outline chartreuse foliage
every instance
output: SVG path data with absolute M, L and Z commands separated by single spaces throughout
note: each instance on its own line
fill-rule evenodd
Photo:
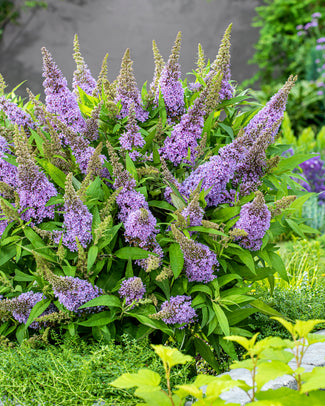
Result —
M 311 333 L 315 326 L 325 320 L 297 321 L 293 324 L 281 318 L 274 318 L 287 329 L 293 340 L 270 337 L 257 341 L 258 333 L 250 338 L 239 336 L 233 336 L 225 337 L 226 340 L 238 343 L 246 350 L 245 360 L 238 361 L 231 365 L 231 369 L 243 368 L 251 372 L 252 382 L 248 384 L 242 380 L 233 380 L 228 374 L 220 376 L 198 375 L 192 384 L 178 385 L 173 390 L 169 383 L 170 370 L 174 365 L 183 364 L 189 361 L 190 357 L 173 348 L 156 345 L 152 346 L 161 359 L 164 366 L 168 391 L 162 390 L 160 383 L 161 378 L 157 373 L 144 368 L 133 374 L 127 373 L 114 380 L 111 385 L 118 388 L 129 388 L 136 387 L 135 395 L 145 401 L 140 405 L 161 406 L 169 406 L 184 405 L 186 400 L 189 396 L 194 399 L 192 405 L 209 406 L 219 406 L 227 404 L 220 395 L 232 388 L 237 387 L 245 391 L 253 404 L 267 406 L 287 406 L 295 404 L 302 405 L 309 403 L 313 405 L 323 405 L 325 400 L 325 393 L 319 389 L 324 389 L 325 375 L 325 367 L 316 367 L 310 372 L 306 372 L 302 365 L 304 355 L 311 344 L 325 341 L 324 336 Z M 263 391 L 263 386 L 270 381 L 285 375 L 292 375 L 297 381 L 297 390 L 286 388 L 274 389 Z M 236 406 L 237 403 L 227 403 Z
M 230 26 L 226 32 L 215 62 L 205 64 L 201 50 L 199 68 L 192 73 L 196 81 L 190 85 L 181 80 L 178 61 L 180 39 L 178 35 L 169 60 L 165 65 L 154 47 L 157 64 L 153 84 L 139 92 L 133 74 L 129 50 L 125 51 L 119 76 L 113 84 L 107 81 L 105 62 L 97 82 L 92 78 L 75 41 L 75 57 L 77 64 L 72 91 L 47 50 L 43 49 L 46 100 L 44 105 L 30 92 L 30 101 L 23 106 L 16 106 L 11 97 L 3 96 L 4 82 L 0 80 L 1 181 L 0 185 L 1 225 L 0 253 L 1 335 L 23 342 L 33 330 L 43 334 L 47 327 L 63 334 L 107 341 L 119 338 L 125 333 L 137 339 L 150 335 L 157 343 L 171 341 L 191 355 L 200 354 L 218 371 L 217 356 L 223 348 L 232 358 L 237 358 L 233 342 L 223 340 L 224 336 L 241 334 L 250 337 L 245 321 L 252 313 L 261 311 L 269 315 L 280 315 L 249 292 L 248 284 L 265 279 L 273 286 L 275 273 L 287 281 L 286 270 L 273 242 L 275 237 L 290 231 L 302 237 L 316 231 L 305 225 L 300 215 L 302 206 L 309 196 L 293 178 L 293 170 L 311 155 L 299 153 L 291 157 L 279 157 L 289 146 L 273 144 L 285 107 L 287 96 L 295 81 L 292 77 L 260 113 L 248 101 L 247 92 L 237 93 L 230 79 L 229 60 Z M 241 230 L 235 227 L 240 218 Z

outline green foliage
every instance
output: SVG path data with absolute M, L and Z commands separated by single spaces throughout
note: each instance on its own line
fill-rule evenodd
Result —
M 244 368 L 251 371 L 252 381 L 251 385 L 240 380 L 234 380 L 228 375 L 214 377 L 207 375 L 199 375 L 192 384 L 177 385 L 173 391 L 169 379 L 171 366 L 185 363 L 188 358 L 177 350 L 161 346 L 152 346 L 163 362 L 167 384 L 167 390 L 163 390 L 160 384 L 160 375 L 152 371 L 142 370 L 135 374 L 124 374 L 110 384 L 118 389 L 136 387 L 135 395 L 144 400 L 143 405 L 168 406 L 183 405 L 188 397 L 194 398 L 193 405 L 210 406 L 224 405 L 225 401 L 219 399 L 222 393 L 234 387 L 238 387 L 245 391 L 250 399 L 250 403 L 275 405 L 301 404 L 307 401 L 311 391 L 313 399 L 325 399 L 321 390 L 324 384 L 325 368 L 319 367 L 314 368 L 312 372 L 305 372 L 302 362 L 304 355 L 311 344 L 325 341 L 325 336 L 310 334 L 317 325 L 325 320 L 297 321 L 293 324 L 281 318 L 274 318 L 290 333 L 292 340 L 282 339 L 278 337 L 267 337 L 257 342 L 257 333 L 251 338 L 239 336 L 229 336 L 224 339 L 240 344 L 246 351 L 246 359 L 234 363 L 231 368 Z M 297 383 L 297 391 L 289 389 L 277 389 L 269 391 L 262 391 L 263 386 L 270 381 L 287 374 L 293 376 Z M 290 367 L 289 362 L 293 359 L 295 363 L 295 368 Z M 263 403 L 266 399 L 270 402 Z
M 137 404 L 137 400 L 131 391 L 121 390 L 113 388 L 108 384 L 122 373 L 134 373 L 140 368 L 148 367 L 153 370 L 155 374 L 163 375 L 164 370 L 158 358 L 149 348 L 147 340 L 137 342 L 124 336 L 120 344 L 109 343 L 105 344 L 101 343 L 86 345 L 84 341 L 76 339 L 69 339 L 62 343 L 58 342 L 55 346 L 47 344 L 34 337 L 24 343 L 21 347 L 10 348 L 0 347 L 0 399 L 6 398 L 12 402 L 17 402 L 31 406 L 43 405 L 47 404 L 65 406 L 80 405 L 84 406 L 101 405 L 113 405 L 120 406 Z M 193 362 L 173 368 L 170 379 L 173 385 L 182 384 L 189 381 L 193 372 Z M 163 377 L 162 384 L 166 388 L 166 382 Z
M 252 26 L 260 27 L 260 34 L 259 39 L 255 46 L 256 52 L 250 62 L 258 64 L 259 68 L 258 72 L 251 82 L 260 79 L 264 85 L 284 80 L 288 75 L 293 73 L 298 74 L 300 80 L 309 79 L 308 75 L 309 63 L 312 48 L 316 44 L 303 36 L 298 36 L 296 26 L 303 25 L 311 21 L 311 15 L 316 12 L 320 12 L 322 16 L 319 20 L 319 27 L 320 33 L 324 27 L 325 11 L 324 3 L 322 1 L 308 0 L 264 0 L 264 4 L 256 9 L 257 15 Z

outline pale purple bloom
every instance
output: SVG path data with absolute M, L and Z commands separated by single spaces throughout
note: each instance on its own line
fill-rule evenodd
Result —
M 141 154 L 135 149 L 141 148 L 146 144 L 141 133 L 139 127 L 136 122 L 135 115 L 134 104 L 132 104 L 129 111 L 128 120 L 126 127 L 126 132 L 123 133 L 119 139 L 120 144 L 122 150 L 127 151 L 133 151 L 129 154 L 131 159 L 135 161 Z
M 92 239 L 91 229 L 92 225 L 92 215 L 89 211 L 86 205 L 85 206 L 79 198 L 72 202 L 70 202 L 66 197 L 64 207 L 64 219 L 63 226 L 64 230 L 63 232 L 62 243 L 66 246 L 72 251 L 77 251 L 78 247 L 77 248 L 76 237 L 77 237 L 80 244 L 85 248 Z M 60 242 L 62 231 L 58 231 L 54 241 L 58 244 Z
M 316 50 L 324 50 L 325 49 L 325 45 L 317 44 L 319 45 L 316 45 L 315 49 L 316 47 Z
M 290 77 L 286 83 L 269 101 L 250 121 L 246 127 L 244 128 L 245 134 L 250 135 L 254 134 L 255 130 L 260 124 L 264 123 L 264 129 L 272 129 L 278 121 L 278 126 L 273 129 L 272 138 L 273 140 L 280 126 L 280 122 L 279 120 L 283 118 L 284 111 L 285 111 L 288 94 L 290 90 L 294 84 L 295 78 Z
M 45 78 L 43 84 L 46 97 L 46 107 L 49 112 L 58 115 L 58 118 L 72 128 L 75 132 L 83 132 L 85 129 L 85 121 L 80 112 L 76 96 L 68 87 L 66 78 L 63 76 L 61 71 L 55 63 L 50 53 L 43 46 L 42 50 L 43 56 L 43 75 Z
M 11 312 L 14 319 L 21 323 L 26 324 L 32 309 L 37 303 L 46 298 L 41 292 L 35 293 L 33 291 L 29 291 L 20 295 L 11 299 L 5 299 L 0 301 L 0 307 L 5 310 Z M 38 322 L 34 321 L 28 327 L 35 329 L 39 328 Z M 48 314 L 53 311 L 53 305 L 52 308 L 46 310 L 42 315 Z
M 183 114 L 180 121 L 173 129 L 171 133 L 171 136 L 166 138 L 164 145 L 160 150 L 161 155 L 176 166 L 183 162 L 190 162 L 193 166 L 197 153 L 198 141 L 201 137 L 202 131 L 204 124 L 204 117 L 205 113 L 204 108 L 204 102 L 201 98 L 197 98 L 192 106 L 187 113 Z M 190 158 L 187 157 L 190 151 Z
M 25 222 L 31 220 L 37 224 L 43 221 L 43 219 L 47 218 L 54 219 L 54 205 L 46 206 L 46 205 L 50 198 L 57 195 L 57 191 L 55 187 L 47 178 L 43 171 L 39 169 L 37 165 L 31 160 L 28 162 L 19 163 L 17 177 L 17 192 L 19 196 L 21 217 Z
M 127 306 L 142 299 L 146 291 L 145 287 L 140 277 L 132 277 L 123 281 L 120 288 L 118 292 L 120 296 L 120 297 L 125 298 L 125 303 Z
M 11 153 L 8 142 L 7 141 L 4 137 L 0 136 L 0 181 L 7 183 L 9 186 L 16 187 L 17 185 L 17 167 L 9 162 L 5 161 L 5 159 L 8 154 L 11 155 Z
M 324 95 L 324 92 L 322 91 L 317 91 L 317 95 L 322 96 Z
M 73 87 L 77 95 L 79 92 L 78 87 L 80 87 L 83 91 L 89 95 L 92 95 L 93 92 L 96 87 L 96 81 L 93 77 L 87 65 L 87 64 L 83 63 L 83 65 L 79 67 L 74 71 L 73 78 Z
M 296 28 L 296 30 L 300 30 L 304 28 L 304 26 L 302 25 L 297 25 Z
M 321 18 L 321 16 L 322 16 L 320 12 L 316 12 L 312 14 L 312 18 Z
M 167 324 L 172 324 L 181 325 L 180 329 L 183 328 L 187 325 L 194 322 L 197 317 L 195 310 L 191 306 L 192 302 L 191 297 L 183 295 L 179 295 L 174 297 L 172 295 L 169 300 L 162 303 L 160 312 L 158 314 L 162 315 L 162 320 Z
M 147 209 L 149 208 L 148 203 L 147 203 L 143 194 L 134 190 L 123 189 L 116 198 L 116 202 L 119 206 L 120 210 L 118 217 L 119 217 L 120 221 L 125 222 L 130 212 L 135 211 L 142 208 Z
M 22 126 L 26 129 L 30 128 L 35 129 L 35 125 L 30 115 L 21 108 L 15 103 L 8 100 L 3 96 L 1 97 L 0 98 L 0 111 L 2 110 L 6 115 L 11 122 L 18 125 L 18 126 Z
M 191 227 L 198 226 L 202 225 L 202 221 L 204 214 L 204 210 L 200 205 L 197 200 L 192 200 L 188 205 L 187 207 L 183 209 L 181 213 L 183 217 L 187 220 L 189 226 Z
M 248 249 L 252 251 L 256 251 L 260 249 L 262 245 L 262 239 L 270 226 L 271 214 L 266 205 L 264 199 L 263 195 L 260 193 L 254 200 L 253 202 L 250 202 L 242 206 L 240 213 L 240 217 L 234 227 L 238 229 L 241 229 L 247 232 L 247 236 L 243 237 L 238 237 L 240 245 L 244 248 Z
M 146 209 L 141 208 L 141 209 L 131 211 L 124 223 L 125 230 L 124 234 L 126 241 L 136 243 L 140 247 L 146 247 L 151 241 L 155 236 L 158 231 L 155 227 L 156 227 L 157 221 L 150 211 Z
M 316 42 L 319 43 L 325 43 L 325 37 L 322 37 L 318 38 Z
M 148 117 L 148 112 L 144 110 L 139 89 L 138 89 L 136 81 L 133 72 L 133 67 L 132 69 L 133 62 L 130 58 L 129 49 L 127 49 L 124 55 L 122 60 L 120 73 L 117 79 L 117 85 L 116 92 L 115 103 L 120 102 L 122 106 L 122 108 L 119 114 L 119 118 L 123 118 L 129 115 L 130 106 L 134 105 L 136 118 L 143 123 Z
M 89 281 L 80 279 L 80 278 L 68 276 L 63 277 L 59 276 L 51 280 L 54 295 L 57 297 L 60 303 L 69 310 L 78 314 L 84 313 L 85 312 L 89 313 L 94 311 L 94 307 L 91 307 L 79 310 L 78 311 L 79 307 L 91 300 L 103 294 L 102 289 L 92 285 Z M 95 309 L 100 310 L 103 308 L 99 306 Z
M 305 35 L 305 32 L 303 31 L 298 31 L 297 34 L 299 36 Z
M 214 271 L 219 265 L 218 260 L 217 262 L 216 254 L 203 244 L 196 242 L 194 242 L 192 252 L 190 253 L 181 245 L 182 250 L 184 254 L 185 273 L 187 277 L 190 282 L 200 282 L 207 283 L 213 280 L 217 276 L 213 275 Z

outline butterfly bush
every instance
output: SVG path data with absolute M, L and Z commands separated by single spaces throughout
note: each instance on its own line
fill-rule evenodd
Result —
M 52 328 L 106 340 L 120 337 L 125 331 L 137 338 L 150 334 L 163 341 L 169 338 L 190 351 L 201 349 L 204 356 L 207 341 L 212 351 L 218 352 L 222 336 L 240 320 L 240 328 L 245 328 L 243 321 L 251 312 L 250 303 L 256 299 L 245 292 L 243 280 L 253 282 L 265 265 L 269 275 L 278 271 L 282 261 L 274 251 L 273 237 L 296 221 L 302 233 L 311 231 L 292 213 L 300 208 L 304 197 L 291 209 L 290 204 L 305 191 L 293 180 L 292 167 L 273 144 L 285 110 L 287 98 L 296 78 L 292 76 L 264 107 L 254 115 L 246 101 L 247 93 L 239 91 L 231 77 L 229 25 L 224 35 L 214 61 L 206 61 L 200 44 L 197 65 L 191 85 L 183 78 L 179 62 L 181 37 L 179 32 L 166 64 L 154 40 L 153 47 L 155 67 L 149 89 L 144 85 L 140 92 L 135 78 L 129 48 L 125 52 L 117 78 L 111 82 L 107 79 L 107 55 L 97 79 L 94 79 L 81 53 L 77 35 L 74 40 L 74 59 L 76 63 L 71 88 L 48 50 L 42 48 L 45 102 L 28 90 L 30 103 L 15 105 L 4 93 L 5 83 L 0 76 L 0 241 L 1 260 L 0 319 L 9 323 L 26 323 L 31 308 L 45 296 L 57 308 L 49 307 L 48 313 L 32 321 L 42 329 L 45 322 Z M 13 306 L 5 303 L 17 303 L 17 314 L 12 312 Z M 289 210 L 290 221 L 284 222 Z

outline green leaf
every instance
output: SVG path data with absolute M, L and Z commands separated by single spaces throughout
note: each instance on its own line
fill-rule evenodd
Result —
M 299 226 L 292 220 L 287 218 L 286 220 L 285 220 L 291 229 L 297 234 L 303 238 L 305 238 L 305 237 L 304 233 L 300 230 Z
M 27 321 L 25 325 L 26 330 L 27 329 L 33 321 L 43 313 L 49 306 L 51 302 L 51 299 L 44 299 L 39 302 L 35 304 L 30 313 Z
M 109 324 L 112 322 L 116 319 L 115 314 L 110 311 L 104 311 L 97 314 L 94 314 L 89 317 L 86 321 L 78 322 L 79 325 L 87 327 L 102 326 Z
M 4 265 L 5 264 L 16 255 L 16 248 L 18 248 L 18 246 L 8 245 L 10 246 L 0 247 L 0 266 Z
M 94 264 L 97 258 L 98 252 L 98 247 L 96 246 L 91 246 L 88 252 L 87 263 L 87 270 L 90 270 Z
M 226 336 L 229 336 L 230 334 L 229 325 L 227 317 L 222 309 L 219 305 L 214 302 L 211 304 L 213 305 L 213 309 L 215 313 L 221 329 Z
M 91 300 L 79 307 L 79 309 L 87 308 L 90 307 L 103 306 L 112 307 L 116 307 L 120 308 L 121 304 L 120 300 L 117 296 L 111 295 L 101 295 Z
M 174 336 L 174 333 L 172 329 L 168 328 L 164 322 L 160 320 L 155 320 L 143 315 L 142 315 L 129 312 L 127 314 L 132 317 L 136 318 L 139 322 L 154 329 L 156 329 L 160 330 L 170 336 Z
M 249 304 L 262 312 L 264 314 L 271 316 L 281 317 L 283 315 L 277 311 L 262 301 L 258 299 L 255 299 L 254 301 Z
M 312 372 L 307 372 L 302 374 L 302 379 L 303 383 L 301 388 L 301 392 L 304 393 L 316 390 L 323 389 L 324 389 L 325 385 L 324 386 L 325 380 L 325 368 L 323 367 L 315 367 Z
M 164 364 L 166 363 L 168 364 L 170 368 L 176 365 L 183 364 L 184 364 L 193 360 L 192 356 L 182 354 L 180 351 L 175 348 L 168 347 L 163 345 L 151 345 L 154 350 L 159 357 L 160 357 Z
M 175 280 L 179 276 L 183 268 L 184 264 L 184 258 L 183 253 L 178 243 L 174 243 L 169 247 L 170 265 L 174 275 Z
M 136 373 L 127 373 L 123 374 L 118 378 L 109 384 L 118 388 L 126 388 L 124 389 L 135 387 L 135 386 L 143 389 L 143 387 L 152 387 L 151 391 L 154 387 L 156 391 L 161 390 L 159 386 L 160 382 L 160 375 L 156 372 L 152 371 L 148 369 L 141 369 Z
M 65 183 L 66 177 L 65 173 L 51 163 L 45 160 L 38 160 L 38 162 L 44 169 L 51 179 L 59 186 L 63 189 L 65 189 Z
M 286 171 L 290 171 L 297 167 L 299 164 L 315 156 L 315 154 L 301 154 L 297 153 L 292 156 L 291 157 L 282 159 L 278 164 L 275 170 L 274 171 L 275 174 L 280 174 Z
M 256 374 L 255 378 L 257 386 L 257 390 L 259 390 L 268 382 L 286 374 L 292 375 L 293 371 L 292 368 L 285 363 L 281 361 L 270 361 L 268 362 L 264 362 L 258 365 Z
M 220 368 L 215 356 L 211 350 L 208 344 L 207 344 L 203 341 L 200 339 L 195 337 L 194 339 L 194 343 L 196 351 L 201 355 L 216 372 L 220 372 Z
M 285 266 L 282 259 L 278 253 L 272 251 L 268 251 L 268 256 L 270 260 L 271 263 L 270 264 L 278 273 L 282 279 L 286 281 L 286 282 L 290 282 L 289 281 Z
M 148 203 L 149 207 L 155 207 L 170 211 L 175 211 L 175 207 L 169 204 L 168 202 L 164 201 L 149 201 Z
M 198 284 L 199 285 L 195 285 L 190 289 L 189 294 L 191 294 L 195 292 L 201 292 L 205 293 L 211 297 L 213 296 L 213 293 L 210 287 L 206 285 Z
M 138 181 L 138 176 L 136 168 L 133 161 L 132 160 L 129 155 L 129 153 L 126 153 L 126 169 L 136 181 L 137 183 Z
M 115 256 L 120 259 L 127 259 L 125 260 L 132 259 L 132 260 L 139 259 L 143 259 L 148 258 L 149 255 L 155 255 L 155 254 L 137 247 L 123 247 L 114 253 Z

